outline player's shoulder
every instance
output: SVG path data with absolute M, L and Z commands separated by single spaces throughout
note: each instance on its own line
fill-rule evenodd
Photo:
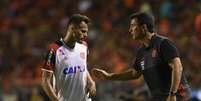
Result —
M 175 49 L 176 47 L 176 46 L 175 42 L 171 39 L 167 37 L 164 37 L 162 36 L 158 43 L 159 43 L 159 49 L 165 50 L 165 49 L 174 47 Z
M 159 35 L 157 35 L 159 34 L 155 35 L 155 38 L 157 42 L 161 42 L 165 40 L 169 40 L 168 37 Z
M 48 50 L 51 50 L 52 49 L 56 51 L 57 49 L 63 45 L 64 44 L 60 41 L 62 40 L 58 40 L 54 42 L 48 44 Z
M 154 42 L 153 42 L 155 46 L 159 46 L 159 47 L 164 45 L 166 43 L 173 43 L 173 41 L 167 37 L 166 36 L 156 35 L 155 38 Z
M 162 45 L 163 44 L 169 43 L 170 44 L 174 44 L 174 41 L 171 39 L 167 37 L 158 35 L 159 36 L 158 41 L 160 41 Z

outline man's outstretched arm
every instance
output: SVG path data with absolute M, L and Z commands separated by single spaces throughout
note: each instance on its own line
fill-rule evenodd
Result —
M 94 76 L 102 80 L 119 80 L 123 81 L 128 80 L 138 79 L 141 75 L 141 73 L 140 72 L 133 69 L 128 69 L 128 70 L 121 73 L 109 73 L 101 69 L 93 69 L 92 71 Z

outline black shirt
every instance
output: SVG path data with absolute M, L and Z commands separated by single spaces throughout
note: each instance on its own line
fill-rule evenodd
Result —
M 161 96 L 167 97 L 170 91 L 171 83 L 171 74 L 172 70 L 170 66 L 168 64 L 169 61 L 177 57 L 179 57 L 179 54 L 177 49 L 174 44 L 168 38 L 157 35 L 154 35 L 152 38 L 148 47 L 143 46 L 138 50 L 136 59 L 134 63 L 134 69 L 141 72 L 142 73 L 147 84 L 153 97 L 163 97 Z M 187 91 L 189 87 L 184 77 L 184 75 L 182 75 L 181 82 L 179 86 L 178 93 L 178 95 L 185 97 L 188 95 L 188 91 Z

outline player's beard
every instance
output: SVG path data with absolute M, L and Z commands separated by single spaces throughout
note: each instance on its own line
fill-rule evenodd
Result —
M 80 37 L 78 33 L 75 33 L 74 36 L 74 40 L 79 43 L 82 43 L 83 39 Z
M 144 38 L 146 35 L 147 34 L 142 32 L 138 34 L 134 34 L 133 37 L 134 40 L 140 40 L 144 39 Z

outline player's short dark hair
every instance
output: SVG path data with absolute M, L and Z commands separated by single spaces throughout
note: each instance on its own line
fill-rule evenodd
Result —
M 131 20 L 135 18 L 137 19 L 137 20 L 140 25 L 146 24 L 148 28 L 149 32 L 151 32 L 151 33 L 155 31 L 155 27 L 154 29 L 155 26 L 154 21 L 154 17 L 150 14 L 143 12 L 136 12 L 138 13 L 134 13 L 130 16 L 130 20 Z
M 79 14 L 73 14 L 69 19 L 68 23 L 68 27 L 70 24 L 78 25 L 83 21 L 87 24 L 91 23 L 90 22 L 90 20 L 87 16 Z

